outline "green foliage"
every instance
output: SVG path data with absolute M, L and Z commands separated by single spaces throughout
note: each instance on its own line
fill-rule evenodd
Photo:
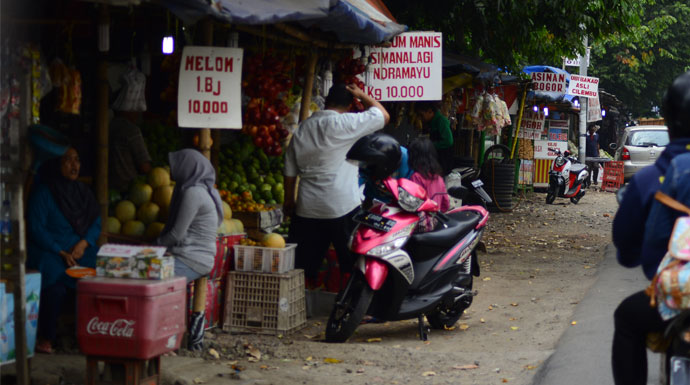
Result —
M 688 70 L 690 62 L 690 5 L 685 1 L 658 0 L 652 4 L 646 4 L 640 25 L 632 27 L 625 31 L 611 35 L 594 43 L 592 49 L 591 74 L 600 78 L 602 87 L 615 95 L 627 105 L 634 117 L 652 115 L 651 107 L 659 105 L 664 91 L 676 76 Z
M 396 0 L 387 4 L 399 22 L 409 25 L 411 30 L 436 30 L 444 33 L 444 49 L 477 57 L 517 72 L 526 64 L 548 64 L 560 66 L 562 56 L 574 57 L 576 52 L 584 53 L 583 38 L 583 27 L 591 41 L 596 41 L 617 33 L 623 35 L 626 30 L 639 25 L 644 6 L 653 0 L 520 0 L 435 0 L 432 7 L 429 3 L 416 0 Z

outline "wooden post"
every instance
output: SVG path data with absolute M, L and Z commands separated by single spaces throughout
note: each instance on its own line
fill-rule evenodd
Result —
M 302 92 L 302 96 L 300 110 L 299 120 L 300 122 L 304 120 L 308 117 L 308 113 L 311 105 L 313 84 L 315 75 L 316 66 L 318 58 L 318 54 L 315 48 L 310 51 L 307 63 L 306 73 L 304 86 Z
M 203 277 L 195 280 L 193 306 L 193 312 L 204 312 L 205 310 L 207 282 L 207 277 Z M 211 159 L 211 147 L 212 143 L 211 136 L 211 130 L 207 128 L 201 128 L 199 135 L 199 148 L 203 155 L 209 159 Z M 213 22 L 211 19 L 207 19 L 202 22 L 202 26 L 203 45 L 213 46 Z
M 106 53 L 102 53 L 98 64 L 97 73 L 97 144 L 96 194 L 101 209 L 101 217 L 102 223 L 105 223 L 108 216 L 109 197 L 108 188 L 109 126 L 108 112 L 109 100 L 108 67 Z M 109 10 L 107 5 L 102 3 L 100 13 L 100 24 L 109 24 Z M 99 245 L 106 241 L 103 235 L 99 240 Z
M 512 147 L 511 152 L 511 159 L 513 159 L 520 129 L 522 121 L 526 96 L 527 90 L 527 86 L 525 85 L 523 90 L 523 94 L 521 100 L 519 108 L 518 120 L 516 126 L 515 135 L 513 139 Z

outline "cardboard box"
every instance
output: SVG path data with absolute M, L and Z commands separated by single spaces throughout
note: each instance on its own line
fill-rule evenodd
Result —
M 269 229 L 280 225 L 283 221 L 283 214 L 281 209 L 277 208 L 269 211 L 251 212 L 247 212 L 233 211 L 233 218 L 238 219 L 242 222 L 245 228 Z
M 143 246 L 112 244 L 105 244 L 99 250 L 97 254 L 96 270 L 97 276 L 115 278 L 167 279 L 174 277 L 174 257 L 165 255 L 166 248 L 158 246 Z

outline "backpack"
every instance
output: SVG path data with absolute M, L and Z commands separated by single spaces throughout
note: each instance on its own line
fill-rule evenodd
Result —
M 690 309 L 690 262 L 690 225 L 690 216 L 682 216 L 676 220 L 670 237 L 668 251 L 660 263 L 656 273 L 646 291 L 650 298 L 650 306 L 657 307 L 662 319 L 667 320 L 677 315 L 684 309 Z M 659 191 L 655 195 L 655 199 L 673 209 L 690 215 L 690 208 Z

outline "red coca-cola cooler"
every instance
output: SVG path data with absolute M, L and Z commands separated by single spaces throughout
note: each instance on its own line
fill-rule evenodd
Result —
M 164 280 L 150 280 L 91 277 L 79 280 L 77 288 L 77 310 L 78 314 L 77 335 L 81 351 L 87 355 L 149 359 L 179 348 L 185 328 L 185 292 L 186 280 L 183 276 Z

